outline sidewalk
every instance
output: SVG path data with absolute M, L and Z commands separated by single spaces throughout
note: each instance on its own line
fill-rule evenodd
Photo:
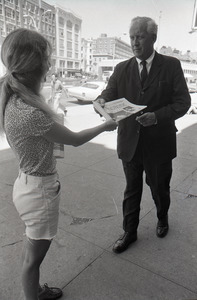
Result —
M 174 169 L 171 187 L 171 208 L 169 214 L 170 231 L 166 238 L 158 239 L 155 234 L 156 221 L 155 207 L 148 188 L 145 184 L 141 208 L 141 219 L 138 234 L 138 241 L 122 254 L 114 254 L 111 249 L 114 242 L 122 232 L 122 196 L 125 186 L 121 163 L 116 154 L 116 132 L 103 134 L 87 144 L 77 148 L 65 145 L 65 158 L 58 161 L 58 166 L 62 188 L 59 229 L 57 236 L 54 240 L 41 269 L 41 284 L 46 282 L 50 285 L 61 287 L 64 293 L 63 300 L 182 300 L 197 299 L 197 141 L 196 137 L 197 127 L 197 115 L 186 115 L 177 121 L 178 132 L 178 156 L 173 163 Z M 10 149 L 0 150 L 0 259 L 0 300 L 22 300 L 21 283 L 21 269 L 20 262 L 23 234 L 23 226 L 12 203 L 12 187 L 17 174 L 17 163 Z M 69 112 L 66 121 L 69 123 Z M 80 114 L 75 119 L 81 119 Z

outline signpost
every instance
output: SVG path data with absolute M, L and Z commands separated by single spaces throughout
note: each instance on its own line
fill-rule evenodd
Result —
M 194 7 L 193 15 L 192 24 L 192 31 L 197 31 L 197 0 L 195 0 Z

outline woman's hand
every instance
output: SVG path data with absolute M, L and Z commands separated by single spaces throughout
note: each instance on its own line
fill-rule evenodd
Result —
M 104 124 L 106 128 L 104 129 L 107 131 L 112 131 L 116 129 L 118 125 L 118 123 L 114 121 L 111 119 L 112 120 L 107 120 Z

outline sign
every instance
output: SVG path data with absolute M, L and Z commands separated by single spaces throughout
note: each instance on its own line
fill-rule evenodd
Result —
M 195 0 L 194 9 L 193 15 L 192 26 L 192 30 L 197 30 L 197 1 Z

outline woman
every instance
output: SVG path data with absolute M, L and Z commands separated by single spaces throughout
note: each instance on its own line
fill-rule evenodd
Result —
M 19 214 L 25 225 L 26 229 L 26 238 L 24 243 L 22 271 L 22 284 L 26 300 L 55 299 L 61 297 L 62 291 L 57 288 L 50 288 L 45 284 L 42 288 L 39 284 L 39 272 L 40 266 L 50 246 L 52 240 L 57 233 L 60 192 L 60 185 L 56 168 L 56 163 L 53 153 L 53 149 L 54 143 L 60 143 L 68 145 L 79 146 L 93 138 L 102 132 L 114 130 L 117 126 L 115 122 L 109 121 L 90 129 L 83 130 L 78 133 L 73 132 L 58 123 L 58 117 L 54 111 L 46 104 L 45 99 L 41 96 L 40 91 L 50 67 L 50 58 L 52 51 L 50 43 L 41 35 L 37 32 L 21 28 L 11 32 L 5 39 L 2 46 L 1 55 L 2 60 L 7 70 L 6 74 L 0 81 L 0 117 L 1 133 L 5 132 L 8 142 L 15 153 L 18 160 L 20 169 L 18 177 L 15 182 L 13 190 L 13 201 Z

